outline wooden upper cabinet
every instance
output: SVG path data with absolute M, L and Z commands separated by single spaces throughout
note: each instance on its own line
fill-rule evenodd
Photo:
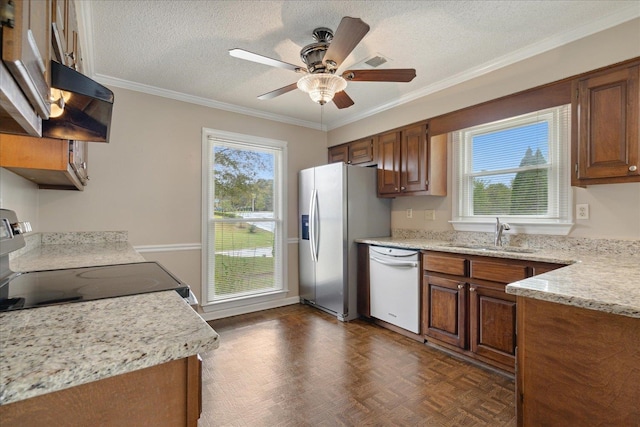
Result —
M 446 195 L 447 136 L 428 137 L 427 125 L 423 123 L 380 135 L 378 139 L 378 196 L 383 197 L 390 197 L 412 195 L 433 195 L 442 196 Z
M 82 72 L 81 65 L 81 57 L 80 52 L 78 22 L 75 7 L 75 3 L 71 0 L 52 0 L 52 30 L 53 38 L 52 42 L 54 57 L 60 63 Z
M 366 163 L 371 164 L 375 161 L 374 153 L 375 155 L 374 143 L 375 137 L 364 138 L 364 139 L 352 142 L 348 144 L 348 164 L 364 164 Z
M 396 195 L 400 190 L 400 132 L 390 132 L 378 136 L 378 152 L 377 175 L 377 186 L 379 195 Z
M 35 110 L 42 119 L 48 119 L 50 114 L 49 97 L 49 67 L 51 36 L 50 24 L 51 20 L 51 5 L 50 0 L 14 0 L 15 14 L 15 24 L 13 28 L 6 25 L 1 27 L 2 35 L 2 60 L 25 95 Z
M 356 165 L 370 166 L 375 164 L 375 137 L 370 137 L 340 145 L 328 148 L 328 162 L 330 163 L 341 162 Z
M 328 150 L 328 163 L 334 163 L 339 162 L 348 163 L 348 148 L 347 144 L 342 144 L 342 145 L 330 147 Z
M 83 190 L 88 181 L 87 170 L 88 143 L 84 141 L 74 141 L 46 138 L 37 138 L 6 134 L 0 134 L 0 166 L 13 172 L 39 185 L 39 188 L 48 189 Z
M 574 169 L 572 175 L 572 185 L 578 186 L 622 182 L 640 182 L 640 144 L 639 140 L 640 118 L 640 60 L 636 62 L 589 75 L 574 82 L 574 90 L 572 126 L 572 162 Z
M 401 131 L 401 163 L 400 174 L 401 192 L 407 192 L 426 191 L 427 187 L 427 182 L 426 169 L 428 164 L 427 159 L 427 146 L 426 142 L 427 134 L 426 125 L 420 125 Z

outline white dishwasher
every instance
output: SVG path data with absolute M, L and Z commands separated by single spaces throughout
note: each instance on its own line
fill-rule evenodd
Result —
M 420 333 L 420 284 L 419 251 L 386 247 L 370 246 L 369 251 L 370 295 L 370 312 L 371 316 L 415 333 Z

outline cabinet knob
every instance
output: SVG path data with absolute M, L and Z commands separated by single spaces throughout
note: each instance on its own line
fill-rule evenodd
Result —
M 403 191 L 407 190 L 406 189 L 406 187 L 402 186 L 401 189 Z
M 462 289 L 464 288 L 464 284 L 462 283 L 458 284 L 457 287 L 458 289 Z
M 474 287 L 470 287 L 469 291 L 470 290 L 472 292 L 473 292 L 477 289 Z
M 353 161 L 349 160 L 348 159 L 347 164 L 351 164 L 352 162 Z
M 393 189 L 397 192 L 398 192 L 398 188 L 396 187 Z
M 635 165 L 633 165 L 629 167 L 629 171 L 633 172 L 637 171 L 637 166 Z

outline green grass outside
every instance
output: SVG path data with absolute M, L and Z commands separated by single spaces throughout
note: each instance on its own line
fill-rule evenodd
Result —
M 215 259 L 215 293 L 219 296 L 272 288 L 274 284 L 274 268 L 275 258 L 261 256 L 245 257 L 216 254 Z M 244 222 L 242 223 L 215 223 L 215 248 L 216 252 L 269 247 L 273 248 L 274 242 L 274 234 Z

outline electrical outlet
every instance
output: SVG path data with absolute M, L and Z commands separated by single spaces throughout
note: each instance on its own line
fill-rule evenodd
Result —
M 412 209 L 410 208 L 406 210 L 406 217 L 408 218 L 412 218 Z
M 585 220 L 589 219 L 589 205 L 587 204 L 577 204 L 576 207 L 576 218 L 579 219 Z
M 430 221 L 436 220 L 435 219 L 435 210 L 425 210 L 425 220 Z

